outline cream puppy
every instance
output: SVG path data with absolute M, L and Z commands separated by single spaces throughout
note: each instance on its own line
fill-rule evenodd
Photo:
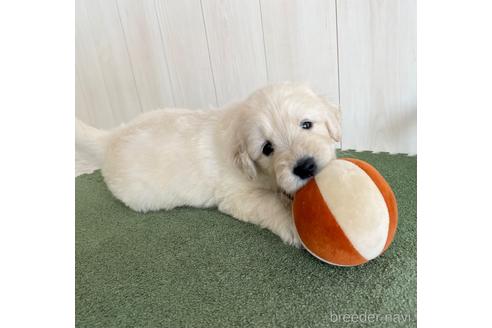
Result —
M 335 146 L 340 137 L 339 110 L 318 96 L 306 86 L 288 83 L 264 87 L 257 91 L 244 101 L 221 109 L 201 110 L 165 109 L 144 113 L 129 123 L 110 131 L 100 131 L 77 121 L 76 132 L 77 151 L 91 157 L 102 171 L 106 184 L 115 197 L 134 210 L 142 212 L 173 208 L 179 206 L 208 207 L 216 206 L 221 211 L 243 221 L 252 223 L 268 229 L 279 236 L 285 243 L 296 246 L 300 244 L 292 219 L 289 197 L 335 157 Z

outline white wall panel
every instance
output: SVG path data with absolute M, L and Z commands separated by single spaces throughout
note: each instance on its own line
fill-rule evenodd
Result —
M 260 9 L 258 1 L 231 0 L 202 0 L 202 5 L 211 61 L 219 105 L 223 105 L 229 102 L 242 99 L 248 95 L 255 89 L 267 83 L 266 69 Z
M 95 121 L 92 117 L 91 112 L 89 108 L 87 93 L 85 90 L 85 85 L 81 82 L 81 78 L 77 68 L 76 66 L 75 77 L 75 115 L 80 119 L 94 126 Z
M 115 125 L 113 114 L 105 83 L 103 74 L 98 57 L 97 51 L 94 44 L 90 27 L 91 25 L 84 5 L 84 1 L 75 1 L 76 9 L 76 43 L 75 41 L 76 51 L 75 59 L 76 67 L 76 88 L 75 92 L 76 102 L 76 113 L 80 118 L 97 127 L 107 128 Z M 87 106 L 82 108 L 79 106 Z
M 158 21 L 155 0 L 118 0 L 118 8 L 122 25 L 125 35 L 136 84 L 137 89 L 140 97 L 142 108 L 145 111 L 166 107 L 174 107 L 174 103 L 169 73 Z
M 338 103 L 337 39 L 336 28 L 336 5 L 334 0 L 293 0 L 289 1 L 279 0 L 261 0 L 261 5 L 269 81 L 276 82 L 288 80 L 295 81 L 307 81 L 318 92 L 333 102 Z
M 339 53 L 340 73 L 340 88 L 343 132 L 342 145 L 344 149 L 368 150 L 393 152 L 416 153 L 416 4 L 414 0 L 375 0 L 371 1 L 353 0 L 339 0 L 338 6 Z
M 85 0 L 78 4 L 77 10 L 86 11 L 76 22 L 82 26 L 84 33 L 77 35 L 76 42 L 87 42 L 93 57 L 97 68 L 101 72 L 105 91 L 112 110 L 112 122 L 96 121 L 102 126 L 112 126 L 129 120 L 141 112 L 141 107 L 129 58 L 126 43 L 115 0 Z M 92 88 L 103 88 L 98 77 Z M 92 67 L 83 68 L 85 74 L 91 74 Z M 102 109 L 93 108 L 95 113 Z M 89 39 L 85 41 L 81 41 L 85 38 Z
M 200 0 L 188 0 L 172 1 L 156 0 L 156 5 L 171 81 L 176 106 L 194 108 L 207 107 L 211 105 L 216 106 L 217 102 L 209 55 L 206 35 Z

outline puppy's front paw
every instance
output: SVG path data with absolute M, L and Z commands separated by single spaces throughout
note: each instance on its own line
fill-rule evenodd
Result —
M 287 244 L 293 246 L 297 248 L 301 248 L 302 245 L 298 234 L 296 230 L 295 226 L 292 221 L 292 223 L 287 224 L 278 234 L 282 241 Z

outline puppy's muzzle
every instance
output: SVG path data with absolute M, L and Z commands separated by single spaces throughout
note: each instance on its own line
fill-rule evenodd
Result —
M 304 157 L 300 159 L 299 159 L 296 164 L 293 170 L 294 175 L 295 175 L 302 179 L 306 179 L 315 175 L 317 168 L 316 162 L 315 161 L 313 157 Z

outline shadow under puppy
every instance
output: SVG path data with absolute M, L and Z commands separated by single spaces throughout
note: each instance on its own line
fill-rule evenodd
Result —
M 100 169 L 108 187 L 114 196 L 134 210 L 144 212 L 153 210 L 170 209 L 179 206 L 208 207 L 217 206 L 219 210 L 240 220 L 252 223 L 268 229 L 279 236 L 286 244 L 301 246 L 291 215 L 290 195 L 294 193 L 336 156 L 335 147 L 340 138 L 340 115 L 337 107 L 328 103 L 304 85 L 285 83 L 265 87 L 256 91 L 244 101 L 220 109 L 200 110 L 176 109 L 165 109 L 144 113 L 127 124 L 110 131 L 103 131 L 88 126 L 77 120 L 76 127 L 76 149 L 90 157 Z

